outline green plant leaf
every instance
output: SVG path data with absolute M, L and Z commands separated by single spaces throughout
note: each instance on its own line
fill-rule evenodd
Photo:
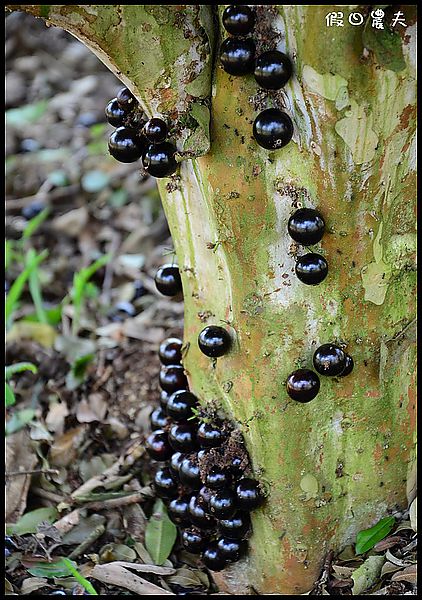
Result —
M 27 408 L 19 411 L 13 414 L 11 418 L 7 421 L 5 430 L 6 436 L 16 432 L 23 428 L 32 420 L 35 415 L 35 411 L 31 408 Z
M 382 519 L 371 528 L 361 531 L 357 534 L 355 551 L 357 555 L 362 554 L 373 548 L 376 544 L 387 536 L 395 525 L 395 518 L 391 516 Z
M 48 256 L 48 251 L 44 250 L 39 255 L 35 255 L 32 260 L 27 262 L 25 268 L 12 284 L 6 298 L 5 314 L 6 322 L 8 325 L 16 308 L 23 291 L 25 284 L 33 270 L 37 268 L 40 263 Z
M 50 208 L 46 207 L 36 216 L 29 220 L 24 230 L 22 235 L 22 239 L 27 240 L 31 237 L 40 226 L 47 218 L 50 212 Z M 33 250 L 34 256 L 36 251 Z
M 7 524 L 6 529 L 8 535 L 22 535 L 30 533 L 36 533 L 39 524 L 46 521 L 50 523 L 54 522 L 58 516 L 58 510 L 54 507 L 46 507 L 44 508 L 39 508 L 24 514 L 15 524 Z
M 17 128 L 23 128 L 30 123 L 34 123 L 40 119 L 44 115 L 48 108 L 48 100 L 42 100 L 33 104 L 29 104 L 19 108 L 6 110 L 6 119 L 7 125 L 16 127 Z
M 62 315 L 62 307 L 60 304 L 58 305 L 51 308 L 45 309 L 44 310 L 48 325 L 54 326 L 60 323 Z M 37 322 L 39 321 L 36 313 L 32 313 L 27 315 L 20 320 L 23 322 Z
M 28 370 L 35 374 L 38 372 L 37 366 L 30 362 L 19 362 L 5 367 L 5 379 L 9 380 L 11 377 L 17 373 L 20 373 Z
M 14 405 L 16 401 L 16 399 L 13 391 L 7 382 L 5 382 L 5 405 L 6 407 Z
M 170 554 L 177 536 L 177 531 L 176 527 L 169 518 L 164 503 L 158 499 L 154 505 L 152 515 L 146 527 L 145 534 L 145 544 L 148 552 L 156 565 L 162 565 Z

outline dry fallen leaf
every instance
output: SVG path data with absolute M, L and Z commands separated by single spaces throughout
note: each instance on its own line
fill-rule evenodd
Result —
M 6 473 L 10 473 L 20 471 L 28 471 L 34 469 L 37 463 L 37 458 L 32 447 L 30 438 L 27 430 L 23 429 L 21 431 L 6 437 Z M 30 485 L 31 475 L 16 475 L 6 478 L 6 496 L 7 500 L 6 515 L 6 521 L 10 523 L 14 523 L 21 517 L 25 510 L 28 490 Z
M 46 417 L 45 421 L 47 426 L 49 430 L 57 433 L 58 434 L 62 434 L 64 429 L 64 422 L 69 413 L 68 407 L 65 402 L 58 401 L 50 404 L 49 411 Z
M 96 565 L 92 571 L 90 576 L 95 579 L 107 584 L 115 585 L 142 595 L 176 595 L 171 592 L 167 591 L 160 587 L 138 576 L 127 569 L 117 562 L 100 565 Z M 131 568 L 137 566 L 130 563 Z
M 89 214 L 86 206 L 81 207 L 67 212 L 53 219 L 51 225 L 54 230 L 73 237 L 78 235 L 83 229 L 87 223 L 89 218 Z
M 417 580 L 417 565 L 411 565 L 400 571 L 394 574 L 391 579 L 393 581 L 405 581 L 410 583 L 415 584 Z
M 86 427 L 83 425 L 69 430 L 67 432 L 57 437 L 53 445 L 50 447 L 49 458 L 51 465 L 66 467 L 75 461 L 77 457 L 79 448 L 86 434 Z

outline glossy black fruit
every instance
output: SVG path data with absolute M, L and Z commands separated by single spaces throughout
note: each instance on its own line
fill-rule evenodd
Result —
M 339 376 L 342 377 L 349 375 L 352 372 L 354 367 L 354 363 L 353 359 L 350 355 L 346 354 L 346 365 L 343 371 L 341 372 Z
M 189 516 L 193 524 L 203 529 L 212 529 L 215 525 L 215 519 L 208 514 L 200 500 L 197 495 L 191 497 L 189 504 Z
M 229 486 L 231 482 L 231 478 L 227 471 L 218 467 L 212 467 L 205 479 L 205 485 L 209 487 L 210 489 L 215 490 L 221 489 Z
M 189 507 L 190 495 L 184 495 L 179 497 L 172 500 L 168 505 L 167 510 L 169 517 L 175 524 L 180 525 L 186 525 L 190 524 L 189 512 L 188 511 Z
M 214 493 L 211 497 L 209 503 L 209 507 L 210 513 L 214 516 L 219 519 L 227 519 L 231 517 L 235 514 L 237 508 L 236 501 L 236 497 L 234 493 L 229 489 L 223 489 Z
M 136 133 L 134 130 L 123 127 L 118 127 L 111 135 L 108 142 L 109 153 L 117 160 L 124 163 L 133 163 L 141 157 L 141 149 L 139 146 L 139 141 Z
M 168 177 L 173 174 L 174 174 L 177 168 L 177 163 L 175 156 L 177 149 L 174 145 L 169 142 L 165 142 L 155 145 L 150 145 L 143 157 L 143 165 L 146 171 L 153 177 L 158 178 Z
M 195 554 L 199 554 L 204 548 L 209 539 L 209 535 L 204 532 L 202 532 L 195 528 L 191 528 L 183 531 L 181 537 L 184 548 L 189 552 Z
M 223 13 L 222 18 L 223 25 L 227 32 L 233 35 L 245 35 L 251 32 L 254 26 L 255 19 L 252 10 L 246 5 L 231 5 L 226 8 Z
M 284 86 L 292 75 L 293 69 L 290 59 L 287 55 L 277 50 L 273 50 L 262 53 L 256 60 L 254 74 L 257 82 L 263 89 L 277 90 Z
M 171 424 L 172 421 L 161 407 L 158 407 L 151 413 L 150 418 L 151 429 L 153 430 L 162 429 Z
M 166 365 L 161 367 L 159 375 L 159 379 L 160 387 L 167 392 L 171 394 L 178 390 L 182 390 L 186 389 L 188 385 L 185 373 L 183 367 L 180 365 Z
M 227 560 L 229 562 L 236 562 L 246 553 L 247 549 L 247 544 L 246 540 L 238 540 L 222 537 L 217 540 L 217 545 L 221 555 L 223 559 Z
M 192 425 L 185 423 L 179 423 L 174 425 L 170 428 L 168 437 L 170 445 L 172 446 L 174 450 L 186 453 L 193 451 L 197 447 L 196 436 L 196 429 Z M 182 479 L 182 470 L 183 464 L 182 462 L 180 473 Z
M 253 40 L 249 38 L 242 40 L 238 39 L 228 38 L 221 45 L 221 52 L 220 57 L 223 68 L 228 73 L 232 75 L 244 75 L 253 72 L 255 55 L 255 44 Z
M 292 399 L 305 404 L 315 398 L 319 391 L 320 387 L 320 381 L 316 373 L 309 369 L 303 368 L 295 371 L 288 376 L 286 384 L 287 393 Z
M 229 352 L 232 342 L 230 335 L 227 330 L 219 326 L 206 326 L 200 333 L 198 337 L 198 345 L 201 351 L 208 357 L 220 357 Z
M 166 339 L 160 344 L 158 353 L 161 363 L 165 365 L 171 365 L 180 364 L 182 359 L 182 355 L 181 351 L 183 343 L 179 338 L 172 337 Z
M 166 432 L 162 430 L 156 430 L 148 436 L 145 443 L 145 447 L 150 457 L 158 461 L 165 461 L 169 459 L 173 453 L 173 450 L 169 443 L 168 436 Z
M 30 220 L 32 219 L 39 214 L 45 209 L 47 205 L 43 202 L 37 201 L 33 201 L 22 209 L 22 215 L 25 219 Z
M 196 396 L 190 392 L 185 390 L 178 390 L 171 395 L 167 404 L 167 413 L 174 421 L 178 422 L 187 420 L 194 415 L 191 408 L 195 408 L 198 404 L 198 400 Z
M 155 283 L 159 292 L 167 296 L 174 296 L 183 291 L 180 274 L 178 266 L 169 264 L 165 264 L 158 268 L 155 277 Z
M 254 122 L 253 127 L 253 135 L 257 143 L 262 147 L 269 150 L 276 150 L 282 148 L 291 140 L 294 131 L 293 124 L 289 116 L 284 112 L 276 108 L 270 108 L 259 113 Z
M 206 546 L 201 557 L 205 566 L 209 569 L 213 571 L 221 571 L 227 564 L 227 560 L 223 558 L 215 540 Z
M 239 457 L 233 457 L 229 466 L 228 469 L 233 478 L 237 479 L 242 476 L 243 476 L 244 470 L 243 465 L 243 461 L 244 460 Z
M 295 267 L 295 272 L 300 281 L 308 285 L 317 285 L 325 279 L 328 273 L 328 264 L 326 260 L 322 255 L 315 253 L 308 253 L 297 260 Z
M 154 479 L 154 486 L 157 496 L 167 499 L 174 498 L 178 495 L 178 482 L 173 476 L 169 468 L 168 467 L 164 467 L 156 472 Z
M 106 106 L 105 111 L 106 118 L 109 123 L 115 127 L 119 127 L 123 125 L 125 118 L 127 114 L 126 111 L 121 108 L 117 101 L 117 98 L 113 98 Z
M 199 445 L 203 448 L 209 448 L 216 447 L 220 446 L 223 441 L 226 437 L 221 428 L 214 424 L 207 423 L 203 422 L 199 426 L 197 434 L 197 438 Z
M 167 136 L 168 130 L 166 123 L 162 119 L 158 118 L 152 118 L 148 120 L 144 127 L 143 132 L 145 136 L 150 142 L 154 144 L 164 142 Z
M 145 287 L 142 281 L 138 280 L 137 280 L 133 282 L 133 286 L 134 290 L 132 301 L 134 301 L 146 295 L 148 295 L 149 291 Z
M 171 457 L 169 465 L 169 467 L 174 477 L 180 479 L 180 470 L 181 464 L 186 457 L 186 455 L 180 452 L 175 452 Z
M 116 95 L 116 99 L 120 107 L 127 112 L 131 110 L 138 104 L 136 99 L 127 87 L 122 87 Z
M 247 512 L 237 511 L 233 517 L 219 521 L 219 530 L 223 537 L 237 540 L 241 539 L 245 537 L 249 530 L 251 525 L 249 513 Z
M 235 489 L 237 500 L 238 509 L 249 511 L 256 509 L 263 504 L 264 498 L 258 483 L 257 481 L 249 478 L 244 478 L 238 482 Z
M 191 458 L 186 457 L 181 460 L 180 465 L 179 472 L 179 476 L 181 483 L 193 489 L 198 489 L 202 485 L 199 466 L 197 462 Z
M 198 494 L 198 501 L 199 503 L 205 510 L 207 513 L 209 510 L 209 503 L 210 499 L 214 492 L 214 491 L 210 489 L 205 486 L 204 486 L 199 489 Z
M 288 225 L 288 231 L 293 240 L 298 243 L 306 246 L 316 244 L 322 239 L 325 229 L 325 223 L 323 217 L 317 210 L 310 208 L 300 208 L 289 218 Z
M 162 390 L 160 394 L 160 405 L 166 412 L 167 403 L 169 398 L 171 394 L 170 394 L 164 390 Z
M 339 346 L 329 343 L 320 346 L 315 352 L 313 358 L 313 364 L 315 369 L 320 375 L 331 376 L 338 376 L 345 370 L 346 364 L 346 354 Z

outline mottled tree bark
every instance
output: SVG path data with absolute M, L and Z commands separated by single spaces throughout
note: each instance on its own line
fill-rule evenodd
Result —
M 300 594 L 312 589 L 326 552 L 352 542 L 357 532 L 393 510 L 405 508 L 414 493 L 415 377 L 415 28 L 411 5 L 407 7 L 407 27 L 398 26 L 396 32 L 374 30 L 369 20 L 365 26 L 350 26 L 346 18 L 354 7 L 343 6 L 345 27 L 326 27 L 325 15 L 338 6 L 257 6 L 257 24 L 254 35 L 260 49 L 280 48 L 292 57 L 296 73 L 281 92 L 263 93 L 252 78 L 227 76 L 215 59 L 221 33 L 219 17 L 212 6 L 187 5 L 169 6 L 22 6 L 10 7 L 24 9 L 70 31 L 88 45 L 134 92 L 149 116 L 162 114 L 180 123 L 179 148 L 197 157 L 181 162 L 180 177 L 158 182 L 182 275 L 185 303 L 185 341 L 189 346 L 184 363 L 192 389 L 203 402 L 217 401 L 241 426 L 256 475 L 270 493 L 264 508 L 254 513 L 249 557 L 218 578 L 235 594 L 246 588 L 261 593 Z M 304 252 L 287 235 L 287 221 L 295 206 L 318 207 L 327 222 L 327 231 L 317 248 L 329 262 L 329 276 L 316 287 L 303 285 L 294 275 L 295 256 Z M 285 391 L 286 376 L 298 366 L 311 367 L 313 352 L 319 344 L 333 341 L 345 343 L 356 364 L 353 373 L 344 379 L 322 378 L 320 394 L 305 406 L 290 400 Z M 252 123 L 260 108 L 283 105 L 295 124 L 294 140 L 282 149 L 271 153 L 259 147 L 252 138 Z M 232 352 L 214 363 L 199 352 L 196 337 L 205 324 L 227 324 L 236 340 Z

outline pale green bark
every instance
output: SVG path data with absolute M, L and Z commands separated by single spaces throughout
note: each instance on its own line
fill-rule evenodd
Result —
M 180 80 L 181 64 L 191 65 L 193 47 L 203 48 L 214 40 L 212 6 L 160 6 L 160 15 L 151 13 L 151 7 L 131 7 L 130 22 L 120 19 L 129 6 L 76 6 L 24 7 L 47 12 L 49 20 L 73 32 L 101 55 L 107 54 L 150 114 L 188 112 L 205 96 L 211 106 L 211 151 L 196 159 L 183 161 L 177 187 L 162 179 L 159 186 L 182 274 L 185 303 L 185 342 L 190 344 L 184 363 L 192 389 L 204 402 L 217 401 L 240 423 L 257 477 L 266 485 L 269 495 L 266 505 L 253 516 L 254 534 L 248 559 L 225 574 L 227 587 L 239 593 L 241 583 L 261 593 L 301 594 L 311 589 L 326 553 L 353 541 L 357 532 L 391 511 L 405 507 L 413 484 L 415 377 L 415 212 L 415 27 L 411 22 L 401 37 L 379 38 L 366 27 L 363 40 L 376 54 L 363 49 L 362 27 L 326 28 L 325 15 L 336 6 L 258 6 L 257 36 L 266 35 L 266 22 L 275 29 L 269 36 L 294 59 L 295 76 L 275 98 L 284 103 L 296 126 L 293 142 L 273 154 L 259 147 L 252 139 L 252 122 L 261 106 L 269 106 L 271 101 L 262 100 L 253 77 L 230 77 L 216 65 L 211 83 L 211 55 L 200 56 L 201 90 L 188 97 Z M 287 220 L 297 202 L 320 209 L 329 228 L 319 247 L 329 262 L 329 276 L 317 287 L 303 286 L 293 274 L 295 248 L 287 234 Z M 321 392 L 314 401 L 304 406 L 287 399 L 284 380 L 298 365 L 311 366 L 313 350 L 322 342 L 344 341 L 355 360 L 355 371 L 343 380 L 322 379 Z M 214 363 L 199 352 L 196 339 L 205 324 L 229 323 L 236 341 L 232 352 Z M 160 81 L 167 81 L 169 91 L 157 87 L 157 72 L 147 57 L 154 37 L 162 49 Z M 181 29 L 164 25 L 180 13 L 191 14 L 191 38 L 185 43 Z M 116 50 L 109 38 L 111 23 L 116 30 L 113 38 L 122 40 Z M 206 118 L 196 135 L 206 140 Z M 142 33 L 145 21 L 152 27 L 146 38 Z M 347 19 L 350 8 L 342 5 Z

